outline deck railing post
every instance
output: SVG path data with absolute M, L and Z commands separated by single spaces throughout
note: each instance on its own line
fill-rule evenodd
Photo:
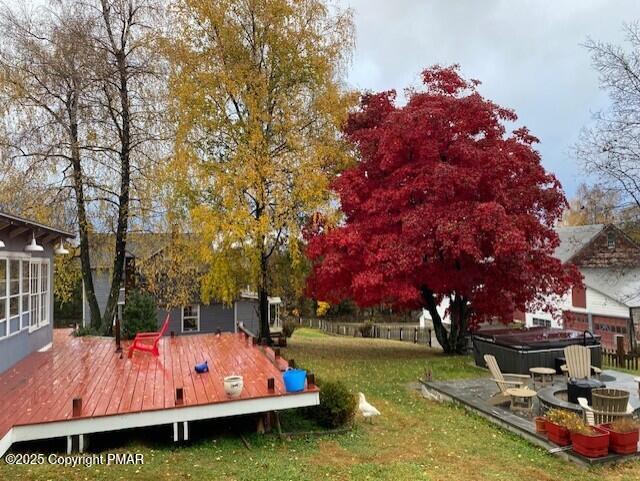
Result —
M 73 398 L 72 403 L 72 417 L 77 417 L 81 416 L 82 412 L 82 399 L 81 397 L 79 398 Z
M 616 343 L 616 347 L 617 361 L 618 367 L 624 367 L 625 363 L 625 353 L 624 336 L 620 335 L 615 336 Z
M 307 373 L 307 386 L 315 386 L 315 375 L 312 373 Z

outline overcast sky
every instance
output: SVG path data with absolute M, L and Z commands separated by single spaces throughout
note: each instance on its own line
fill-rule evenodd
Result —
M 357 33 L 356 48 L 348 79 L 352 87 L 377 91 L 394 88 L 400 91 L 408 85 L 419 85 L 419 73 L 425 67 L 438 63 L 445 65 L 459 63 L 465 76 L 482 80 L 481 93 L 501 105 L 515 109 L 519 117 L 518 124 L 527 126 L 541 141 L 539 147 L 545 167 L 557 175 L 570 197 L 584 177 L 570 151 L 582 127 L 590 122 L 593 112 L 607 107 L 607 95 L 598 88 L 598 77 L 592 68 L 588 51 L 581 45 L 587 38 L 623 44 L 622 24 L 640 19 L 640 1 L 636 0 L 396 0 L 340 0 L 341 4 L 353 8 Z
M 481 93 L 501 105 L 515 110 L 519 117 L 518 124 L 527 126 L 541 141 L 539 147 L 545 167 L 557 175 L 569 196 L 573 196 L 576 186 L 585 179 L 571 152 L 581 129 L 591 121 L 593 113 L 607 107 L 607 95 L 599 89 L 597 75 L 592 68 L 588 52 L 581 44 L 588 39 L 624 44 L 623 23 L 640 20 L 640 0 L 336 0 L 339 4 L 353 9 L 357 36 L 354 57 L 348 75 L 349 85 L 358 89 L 378 91 L 396 88 L 400 94 L 407 85 L 419 86 L 419 73 L 423 68 L 438 63 L 445 65 L 460 63 L 464 76 L 482 81 Z M 17 6 L 22 0 L 0 0 Z M 41 4 L 43 0 L 23 0 Z

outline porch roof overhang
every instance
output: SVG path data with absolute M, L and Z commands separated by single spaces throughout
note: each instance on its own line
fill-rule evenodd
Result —
M 16 237 L 28 233 L 32 233 L 37 238 L 43 239 L 48 243 L 64 239 L 71 239 L 75 237 L 73 233 L 60 229 L 42 224 L 35 221 L 0 211 L 0 237 L 5 234 L 11 237 Z

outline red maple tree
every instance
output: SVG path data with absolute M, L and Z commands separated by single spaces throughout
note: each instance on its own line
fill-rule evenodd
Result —
M 563 264 L 552 254 L 560 241 L 553 228 L 567 204 L 559 181 L 541 166 L 539 153 L 532 147 L 538 140 L 522 127 L 507 135 L 504 123 L 516 121 L 516 114 L 482 97 L 477 91 L 478 80 L 467 81 L 458 74 L 458 66 L 444 68 L 436 66 L 423 71 L 424 90 L 408 91 L 408 102 L 403 107 L 395 104 L 395 90 L 362 96 L 360 108 L 350 116 L 344 132 L 359 151 L 359 162 L 336 179 L 333 187 L 339 196 L 345 221 L 332 228 L 317 222 L 309 227 L 307 254 L 313 265 L 307 288 L 313 297 L 335 303 L 350 298 L 362 307 L 384 303 L 399 308 L 427 308 L 433 320 L 436 337 L 446 353 L 464 351 L 466 335 L 482 321 L 512 321 L 514 311 L 530 308 L 559 311 L 555 299 L 565 294 L 572 285 L 582 283 L 576 267 Z M 436 308 L 446 298 L 449 302 L 448 314 L 452 324 L 447 332 Z

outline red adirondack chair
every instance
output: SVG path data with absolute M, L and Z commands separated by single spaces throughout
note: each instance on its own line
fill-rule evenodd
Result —
M 167 331 L 169 327 L 170 314 L 168 314 L 159 332 L 149 332 L 137 333 L 131 345 L 128 350 L 128 357 L 131 358 L 134 350 L 149 352 L 156 357 L 159 356 L 158 343 L 161 338 Z

